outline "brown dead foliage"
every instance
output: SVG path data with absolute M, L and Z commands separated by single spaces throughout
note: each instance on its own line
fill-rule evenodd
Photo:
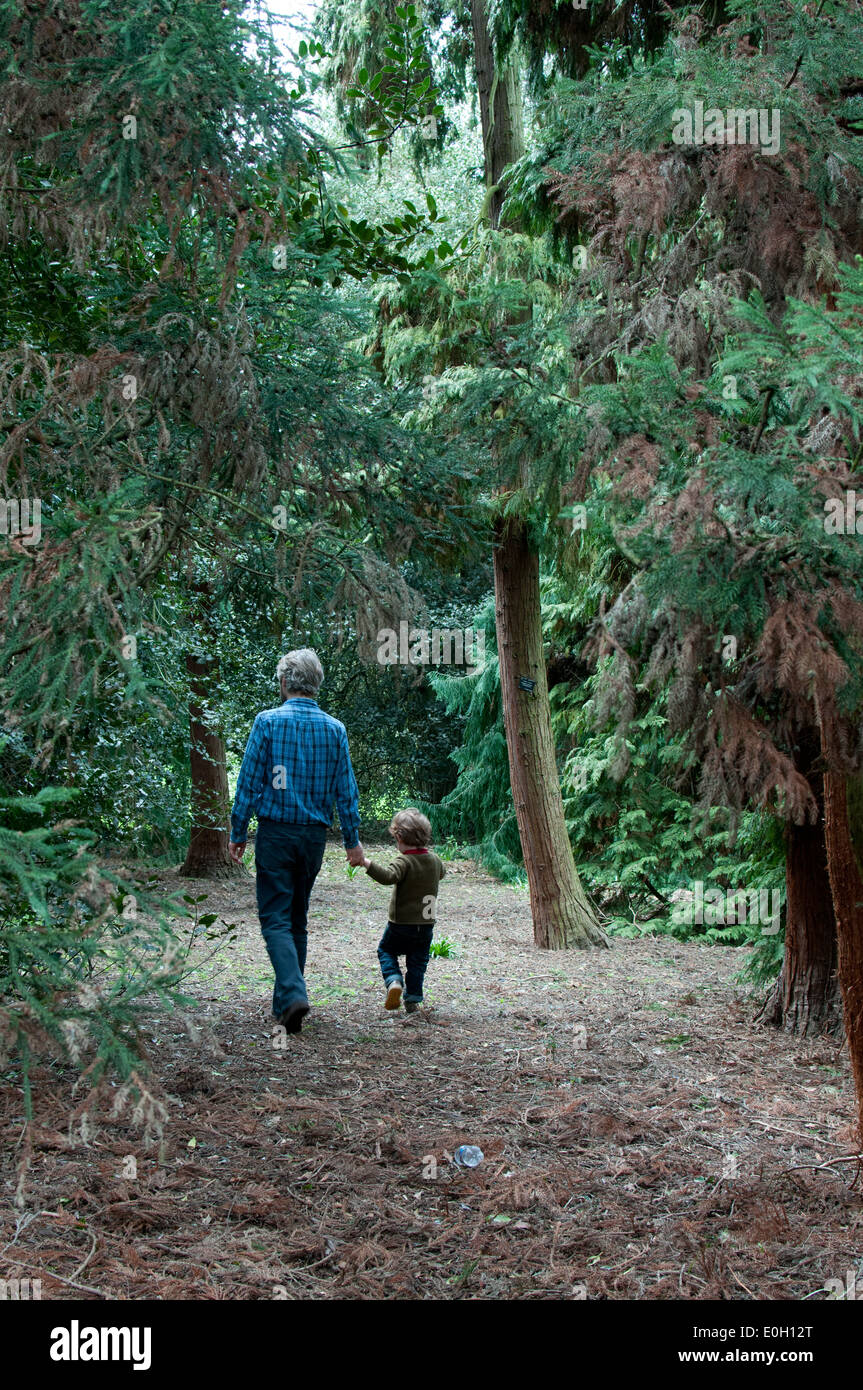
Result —
M 14 1207 L 23 1101 L 14 1076 L 0 1090 L 4 1157 L 0 1277 L 41 1277 L 44 1299 L 565 1299 L 583 1284 L 592 1299 L 803 1299 L 857 1262 L 863 1207 L 855 1162 L 848 1162 L 853 1098 L 844 1051 L 835 1044 L 752 1030 L 753 1006 L 733 981 L 746 953 L 661 938 L 618 942 L 610 953 L 542 953 L 532 945 L 527 900 L 460 862 L 450 866 L 439 931 L 457 943 L 459 955 L 430 963 L 426 1011 L 396 1018 L 383 1012 L 374 951 L 386 905 L 368 879 L 347 880 L 342 853 L 333 846 L 315 890 L 307 974 L 314 1008 L 303 1034 L 274 1048 L 268 1013 L 269 969 L 254 915 L 253 880 L 202 886 L 224 918 L 241 923 L 237 942 L 188 986 L 218 1050 L 193 1041 L 169 1016 L 154 1019 L 146 1046 L 158 1069 L 171 1116 L 162 1141 L 147 1149 L 125 1116 L 104 1119 L 85 1142 L 68 1121 L 75 1111 L 71 1074 L 47 1064 L 37 1079 L 38 1113 L 23 1207 Z M 456 1167 L 451 1156 L 460 1143 L 479 1143 L 485 1159 L 474 1171 Z M 587 1049 L 576 1047 L 576 1023 L 586 1028 Z

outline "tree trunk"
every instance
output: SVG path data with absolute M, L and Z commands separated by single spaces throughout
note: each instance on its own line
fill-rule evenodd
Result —
M 495 597 L 502 701 L 513 798 L 528 877 L 536 945 L 549 949 L 609 945 L 586 897 L 575 866 L 565 821 L 551 726 L 542 638 L 538 556 L 529 545 L 526 523 L 512 518 L 498 522 L 494 559 Z M 531 692 L 519 687 L 520 676 L 535 683 Z
M 823 816 L 823 790 L 821 777 L 809 776 L 818 798 L 820 816 L 814 825 L 787 825 L 786 830 L 786 919 L 784 960 L 779 978 L 758 1017 L 768 1024 L 799 1035 L 842 1034 L 841 1003 L 837 973 L 836 927 L 828 869 Z
M 471 0 L 471 16 L 474 40 L 475 64 L 483 140 L 485 174 L 488 196 L 487 214 L 492 228 L 499 225 L 503 196 L 501 180 L 504 169 L 524 155 L 524 137 L 520 82 L 517 65 L 511 57 L 497 70 L 487 21 L 486 0 Z
M 530 549 L 526 522 L 509 518 L 498 522 L 494 557 L 497 633 L 503 711 L 513 796 L 523 855 L 528 875 L 536 945 L 549 949 L 610 945 L 579 882 L 566 827 L 552 735 L 543 649 L 538 555 Z M 499 226 L 503 195 L 501 181 L 504 170 L 525 153 L 518 67 L 511 58 L 498 71 L 488 26 L 486 0 L 471 0 L 476 72 L 482 128 L 485 175 L 489 192 L 486 211 L 492 228 Z M 536 683 L 531 694 L 519 689 L 518 676 L 528 677 Z
M 229 796 L 225 745 L 219 733 L 206 722 L 209 699 L 218 675 L 218 661 L 199 653 L 186 655 L 186 668 L 190 678 L 189 716 L 191 739 L 190 749 L 192 830 L 187 855 L 180 872 L 182 876 L 201 878 L 227 877 L 238 871 L 228 853 Z
M 824 777 L 825 829 L 829 871 L 837 930 L 839 981 L 842 995 L 845 1030 L 857 1098 L 857 1141 L 863 1145 L 863 781 L 860 777 L 846 778 L 837 773 L 828 772 Z

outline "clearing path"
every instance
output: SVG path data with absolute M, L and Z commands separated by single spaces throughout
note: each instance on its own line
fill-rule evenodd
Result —
M 455 954 L 429 962 L 425 1009 L 414 1016 L 385 1014 L 375 949 L 386 919 L 387 893 L 360 871 L 350 880 L 341 848 L 330 845 L 312 899 L 307 977 L 313 1010 L 298 1038 L 274 1032 L 269 1013 L 272 975 L 254 912 L 254 878 L 217 885 L 162 876 L 167 890 L 209 894 L 201 909 L 238 924 L 237 937 L 187 982 L 200 1032 L 194 1041 L 175 1016 L 163 1016 L 147 1045 L 167 1096 L 170 1118 L 161 1144 L 147 1150 L 129 1123 L 106 1120 L 87 1144 L 68 1136 L 69 1089 L 64 1072 L 44 1066 L 34 1084 L 56 1101 L 56 1128 L 37 1129 L 24 1223 L 2 1202 L 3 1277 L 42 1276 L 45 1298 L 80 1298 L 88 1287 L 109 1297 L 211 1299 L 402 1298 L 801 1299 L 859 1264 L 863 1205 L 853 1161 L 818 1167 L 852 1152 L 853 1093 L 843 1047 L 751 1029 L 753 1006 L 734 979 L 747 953 L 660 938 L 619 942 L 608 952 L 547 953 L 533 947 L 527 895 L 492 880 L 467 861 L 451 862 L 441 888 L 436 936 L 451 939 Z M 0 1094 L 6 1155 L 21 1134 L 20 1091 L 7 1084 Z M 480 1145 L 485 1159 L 476 1170 L 459 1169 L 450 1158 L 461 1143 Z M 5 1192 L 14 1189 L 14 1163 L 6 1159 Z

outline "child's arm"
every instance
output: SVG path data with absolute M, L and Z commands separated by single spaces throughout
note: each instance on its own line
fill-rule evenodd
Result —
M 391 862 L 389 866 L 384 866 L 372 860 L 368 860 L 365 865 L 367 874 L 377 882 L 386 885 L 392 885 L 400 882 L 404 877 L 407 870 L 407 861 L 400 856 Z

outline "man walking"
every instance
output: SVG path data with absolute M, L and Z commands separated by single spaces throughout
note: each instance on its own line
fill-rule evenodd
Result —
M 237 863 L 243 862 L 250 814 L 257 813 L 258 827 L 255 849 L 257 906 L 263 936 L 276 977 L 273 998 L 273 1015 L 289 1032 L 298 1033 L 309 1007 L 304 978 L 307 944 L 308 907 L 312 888 L 321 866 L 335 800 L 348 861 L 354 867 L 364 864 L 364 851 L 359 839 L 358 793 L 344 725 L 321 710 L 315 700 L 325 675 L 315 651 L 304 647 L 280 658 L 276 672 L 283 702 L 279 708 L 262 712 L 255 718 L 240 771 L 232 813 L 229 852 Z

